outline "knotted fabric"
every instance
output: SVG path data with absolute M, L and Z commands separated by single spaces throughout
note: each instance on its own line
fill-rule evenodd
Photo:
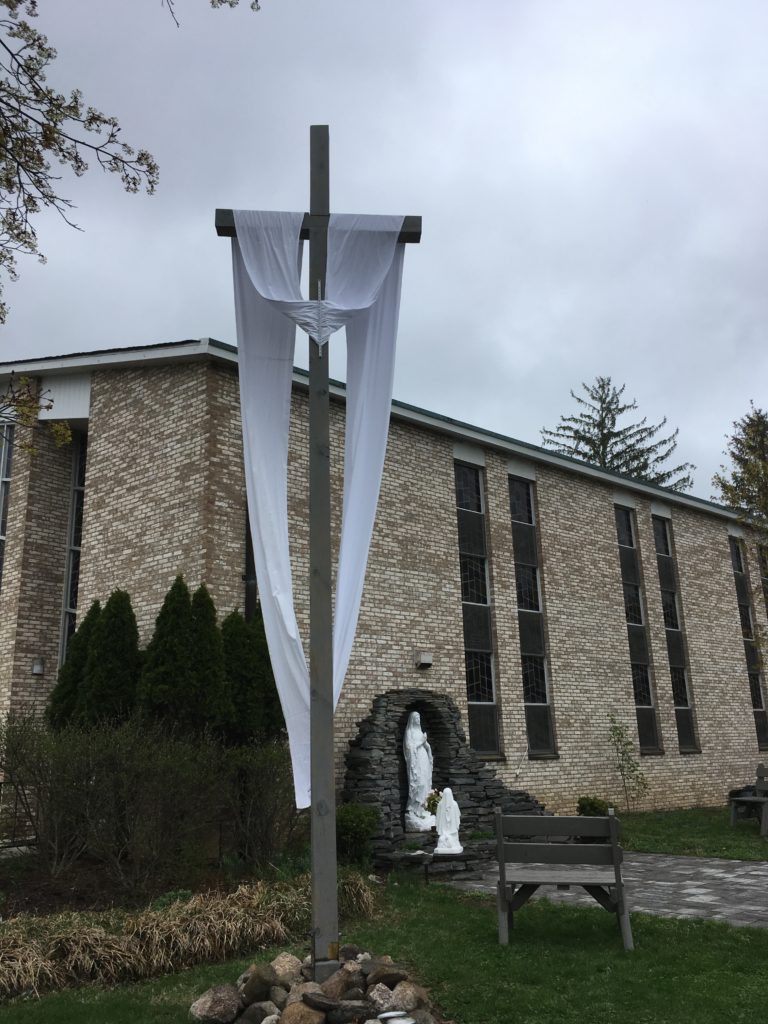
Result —
M 300 295 L 302 213 L 234 211 L 236 238 L 232 241 L 241 406 L 248 504 L 259 593 L 271 661 L 288 731 L 297 807 L 310 806 L 310 677 L 294 610 L 287 508 L 287 472 L 292 376 L 296 325 L 323 345 L 334 332 L 345 326 L 347 338 L 347 386 L 343 508 L 333 627 L 333 706 L 338 702 L 354 641 L 386 449 L 391 403 L 404 248 L 398 241 L 403 217 L 330 215 L 328 230 L 328 250 L 325 298 L 310 302 Z

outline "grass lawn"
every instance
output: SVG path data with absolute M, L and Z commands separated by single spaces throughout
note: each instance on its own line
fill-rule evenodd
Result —
M 754 818 L 738 822 L 734 829 L 729 826 L 729 811 L 727 807 L 706 807 L 672 811 L 660 811 L 631 814 L 618 812 L 622 827 L 622 844 L 625 849 L 642 852 L 749 860 L 768 860 L 768 840 L 759 836 L 759 822 Z
M 511 946 L 503 948 L 497 945 L 495 907 L 491 898 L 462 894 L 443 886 L 403 881 L 386 887 L 376 919 L 347 927 L 342 938 L 408 962 L 446 1014 L 460 1024 L 581 1024 L 585 1019 L 632 1024 L 676 1024 L 693 1019 L 698 1024 L 752 1024 L 765 1016 L 765 964 L 768 960 L 768 930 L 737 929 L 713 922 L 676 921 L 633 914 L 636 951 L 624 953 L 614 917 L 598 909 L 563 907 L 541 902 L 528 905 L 517 917 Z M 156 981 L 105 991 L 85 989 L 7 1005 L 0 1013 L 3 1024 L 179 1024 L 188 1020 L 188 1006 L 207 986 L 235 979 L 247 960 L 198 969 Z

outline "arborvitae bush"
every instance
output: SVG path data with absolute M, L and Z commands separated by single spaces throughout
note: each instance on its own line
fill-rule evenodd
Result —
M 225 663 L 222 636 L 217 624 L 215 607 L 205 585 L 201 584 L 191 599 L 192 629 L 192 674 L 193 684 L 186 700 L 184 720 L 190 733 L 200 733 L 209 730 L 219 733 L 224 731 L 231 720 L 233 711 L 225 675 Z
M 226 734 L 230 742 L 237 745 L 277 739 L 285 735 L 285 726 L 269 657 L 260 608 L 252 622 L 247 624 L 240 611 L 234 611 L 224 619 L 221 627 L 223 640 L 226 676 L 233 708 L 233 716 Z
M 338 858 L 341 863 L 363 866 L 369 864 L 372 856 L 372 838 L 380 819 L 380 813 L 377 807 L 355 803 L 343 803 L 337 806 L 336 819 L 336 827 Z
M 68 643 L 66 658 L 59 671 L 57 682 L 50 696 L 46 714 L 47 721 L 53 730 L 58 730 L 69 724 L 75 713 L 78 695 L 81 688 L 94 627 L 101 613 L 100 601 L 96 600 L 92 604 Z
M 110 596 L 94 625 L 81 685 L 78 692 L 75 715 L 83 724 L 92 724 L 100 721 L 119 722 L 131 715 L 135 707 L 140 664 L 137 624 L 128 593 L 117 589 Z
M 179 721 L 186 713 L 186 702 L 195 683 L 193 671 L 193 625 L 190 592 L 182 576 L 178 576 L 170 588 L 158 615 L 153 636 L 145 652 L 139 688 L 139 705 L 142 712 L 149 717 L 170 725 L 183 724 Z

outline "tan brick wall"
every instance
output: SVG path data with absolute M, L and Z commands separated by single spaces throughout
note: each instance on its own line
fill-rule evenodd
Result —
M 115 588 L 125 589 L 131 594 L 142 643 L 149 641 L 159 608 L 175 576 L 182 573 L 192 589 L 205 581 L 221 615 L 243 605 L 245 502 L 235 374 L 230 370 L 199 362 L 142 369 L 101 370 L 93 374 L 84 524 L 80 606 L 84 610 L 95 598 L 105 600 Z
M 49 431 L 38 427 L 33 433 L 33 450 L 16 447 L 13 458 L 4 566 L 0 596 L 0 714 L 42 707 L 55 681 L 57 673 L 73 469 L 73 445 L 56 447 Z M 44 658 L 45 675 L 31 675 L 32 661 L 38 657 Z M 29 440 L 30 431 L 17 430 L 17 439 Z
M 143 642 L 148 640 L 159 606 L 176 573 L 183 572 L 191 586 L 206 581 L 221 615 L 243 604 L 245 504 L 236 371 L 213 361 L 93 372 L 80 607 L 120 586 L 131 592 Z M 529 790 L 556 810 L 570 810 L 581 794 L 615 797 L 620 792 L 607 741 L 607 713 L 612 710 L 637 735 L 613 508 L 614 488 L 591 479 L 544 465 L 538 466 L 536 488 L 546 630 L 558 758 L 530 761 L 526 747 L 506 457 L 488 448 L 485 472 L 493 623 L 503 756 L 496 769 L 507 784 Z M 452 439 L 397 420 L 392 424 L 356 642 L 337 716 L 337 765 L 376 693 L 395 687 L 425 686 L 464 703 L 465 686 Z M 758 756 L 724 519 L 705 513 L 673 506 L 673 528 L 701 754 L 679 754 L 648 500 L 637 499 L 636 510 L 652 672 L 664 754 L 641 759 L 651 787 L 646 805 L 683 805 L 721 801 L 726 789 L 752 776 Z M 297 616 L 305 643 L 308 633 L 307 395 L 294 389 L 289 464 L 289 518 Z M 17 614 L 20 549 L 12 537 L 23 532 L 27 471 L 17 464 L 9 530 L 8 586 L 0 595 L 0 654 L 13 648 Z M 343 404 L 331 403 L 334 544 L 338 536 L 343 455 Z M 57 618 L 45 628 L 57 635 L 63 560 L 51 546 L 37 556 L 59 566 Z M 431 650 L 435 665 L 423 673 L 412 667 L 416 649 Z M 54 536 L 59 526 L 40 522 L 30 529 Z M 766 624 L 764 603 L 754 602 L 758 621 Z

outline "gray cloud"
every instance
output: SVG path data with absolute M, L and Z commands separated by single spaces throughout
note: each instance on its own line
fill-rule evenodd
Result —
M 750 398 L 766 405 L 767 229 L 768 8 L 758 0 L 734 6 L 703 0 L 618 4 L 609 0 L 444 2 L 264 0 L 262 12 L 209 10 L 205 0 L 179 0 L 180 31 L 156 3 L 126 4 L 121 0 L 42 0 L 39 24 L 59 49 L 55 85 L 80 85 L 89 101 L 119 116 L 126 139 L 151 149 L 161 164 L 161 188 L 156 198 L 126 196 L 99 171 L 61 186 L 77 204 L 81 235 L 45 215 L 38 222 L 48 266 L 23 265 L 21 281 L 7 290 L 13 311 L 0 340 L 2 359 L 211 335 L 235 340 L 228 245 L 212 231 L 215 206 L 301 209 L 308 200 L 308 124 L 331 124 L 332 206 L 343 211 L 420 213 L 424 219 L 424 242 L 408 251 L 395 392 L 398 398 L 530 441 L 571 406 L 568 390 L 600 373 L 626 383 L 648 418 L 680 426 L 680 456 L 699 465 L 695 491 L 707 497 L 731 421 L 745 412 Z M 337 343 L 332 369 L 343 377 L 343 343 Z

